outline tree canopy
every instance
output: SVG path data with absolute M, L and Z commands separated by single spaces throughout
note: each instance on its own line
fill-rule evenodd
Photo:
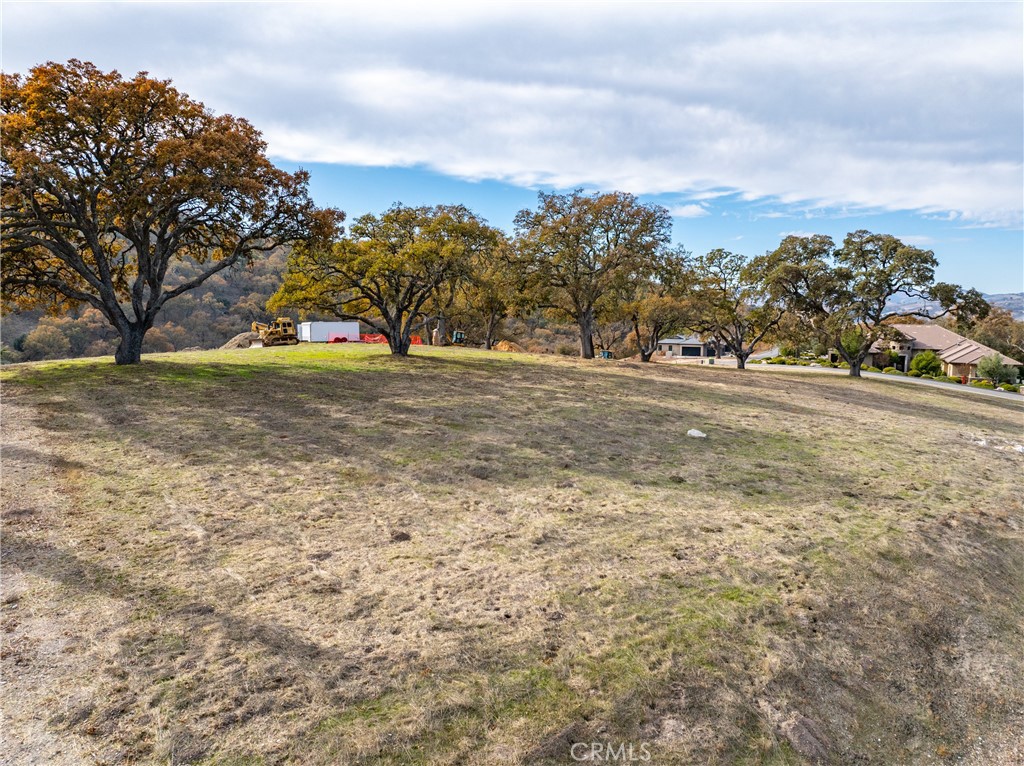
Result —
M 271 308 L 293 307 L 363 322 L 386 338 L 393 354 L 407 355 L 412 334 L 424 316 L 424 308 L 442 286 L 468 278 L 471 267 L 482 251 L 496 249 L 500 234 L 463 206 L 408 207 L 397 204 L 381 215 L 369 214 L 360 217 L 352 224 L 349 235 L 327 247 L 297 247 L 291 256 L 283 284 L 270 303 Z
M 691 267 L 694 298 L 695 328 L 728 347 L 734 355 L 739 369 L 744 369 L 746 361 L 760 342 L 777 327 L 784 313 L 781 303 L 772 299 L 765 288 L 764 277 L 756 263 L 741 255 L 718 248 L 693 260 Z
M 537 297 L 537 305 L 558 311 L 576 322 L 579 328 L 581 357 L 594 358 L 593 336 L 599 302 L 621 280 L 647 276 L 651 273 L 655 257 L 670 241 L 671 219 L 666 209 L 656 205 L 640 203 L 634 195 L 618 192 L 585 195 L 580 189 L 567 194 L 539 194 L 537 210 L 520 210 L 515 219 L 518 248 L 526 283 Z
M 21 308 L 44 306 L 55 312 L 86 304 L 98 310 L 121 337 L 115 357 L 119 364 L 139 362 L 143 339 L 164 305 L 215 275 L 281 245 L 332 235 L 344 216 L 338 211 L 317 209 L 308 195 L 308 174 L 279 171 L 267 158 L 260 134 L 247 120 L 214 114 L 164 81 L 140 73 L 130 80 L 76 59 L 65 64 L 51 63 L 33 68 L 26 77 L 4 74 L 0 99 L 4 140 L 0 152 L 0 180 L 2 184 L 2 292 L 5 305 Z M 175 284 L 165 284 L 171 263 L 184 258 L 199 266 L 190 277 Z
M 976 291 L 933 281 L 937 261 L 933 252 L 906 245 L 894 236 L 859 230 L 847 235 L 841 247 L 836 248 L 831 238 L 823 235 L 786 237 L 775 251 L 757 259 L 754 265 L 763 276 L 767 293 L 791 311 L 807 329 L 823 343 L 835 349 L 849 365 L 850 375 L 859 377 L 862 365 L 872 345 L 881 338 L 897 338 L 899 334 L 889 323 L 894 319 L 914 316 L 931 317 L 923 303 L 938 300 L 943 308 L 935 317 L 954 312 L 982 311 L 987 305 Z M 891 300 L 898 295 L 918 299 L 919 305 L 908 308 L 893 307 Z

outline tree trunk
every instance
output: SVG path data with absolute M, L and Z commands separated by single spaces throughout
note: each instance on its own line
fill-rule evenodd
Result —
M 738 353 L 734 352 L 736 357 L 737 365 L 737 369 L 741 370 L 745 369 L 746 361 L 750 354 Z
M 593 340 L 594 315 L 592 309 L 584 312 L 579 317 L 578 322 L 580 337 L 580 354 L 583 359 L 593 359 L 595 355 Z
M 141 360 L 142 346 L 145 333 L 148 328 L 142 323 L 132 323 L 118 329 L 120 334 L 120 342 L 115 353 L 115 361 L 117 365 L 138 364 Z
M 654 351 L 652 350 L 649 351 L 642 348 L 640 350 L 640 360 L 645 363 L 649 363 L 653 355 Z
M 392 355 L 407 356 L 411 343 L 411 327 L 403 332 L 401 324 L 401 319 L 394 323 L 389 323 L 387 338 Z
M 494 342 L 494 334 L 497 324 L 496 315 L 493 313 L 489 315 L 484 346 L 486 350 L 491 350 Z
M 438 341 L 437 346 L 447 346 L 447 326 L 446 317 L 440 314 L 437 318 Z
M 861 376 L 861 367 L 864 359 L 856 359 L 849 362 L 849 376 L 860 378 Z

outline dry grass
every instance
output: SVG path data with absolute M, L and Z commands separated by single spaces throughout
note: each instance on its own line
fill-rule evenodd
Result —
M 138 368 L 117 368 L 103 360 L 21 366 L 5 370 L 5 661 L 13 753 L 72 763 L 568 763 L 573 742 L 647 743 L 656 763 L 930 763 L 955 760 L 974 738 L 995 736 L 1024 705 L 1021 485 L 1021 407 L 873 381 L 575 360 L 445 349 L 394 360 L 377 347 L 304 347 L 152 356 Z M 707 432 L 706 441 L 684 436 L 691 427 Z

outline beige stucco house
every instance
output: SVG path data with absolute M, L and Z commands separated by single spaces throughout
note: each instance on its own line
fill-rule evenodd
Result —
M 897 369 L 907 373 L 911 359 L 917 354 L 926 350 L 935 351 L 943 365 L 943 374 L 953 377 L 975 377 L 979 360 L 998 352 L 982 344 L 964 337 L 955 332 L 935 324 L 896 324 L 891 326 L 904 337 L 897 339 L 882 339 L 872 345 L 868 363 L 876 366 L 876 357 L 887 352 L 898 353 Z M 1003 364 L 1019 366 L 1024 363 L 1001 354 Z

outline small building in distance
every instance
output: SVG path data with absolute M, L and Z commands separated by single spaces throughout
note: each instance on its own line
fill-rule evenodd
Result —
M 703 341 L 695 335 L 685 336 L 676 336 L 660 340 L 657 346 L 658 353 L 668 357 L 705 357 L 714 356 L 715 352 L 714 343 Z
M 891 326 L 904 337 L 897 339 L 881 339 L 872 345 L 867 363 L 877 367 L 881 357 L 897 354 L 898 360 L 893 366 L 904 373 L 910 370 L 910 363 L 914 356 L 923 351 L 930 350 L 936 353 L 943 365 L 943 374 L 952 377 L 976 377 L 978 361 L 999 352 L 937 324 L 896 324 Z M 1000 354 L 1003 364 L 1021 366 L 1022 362 Z

